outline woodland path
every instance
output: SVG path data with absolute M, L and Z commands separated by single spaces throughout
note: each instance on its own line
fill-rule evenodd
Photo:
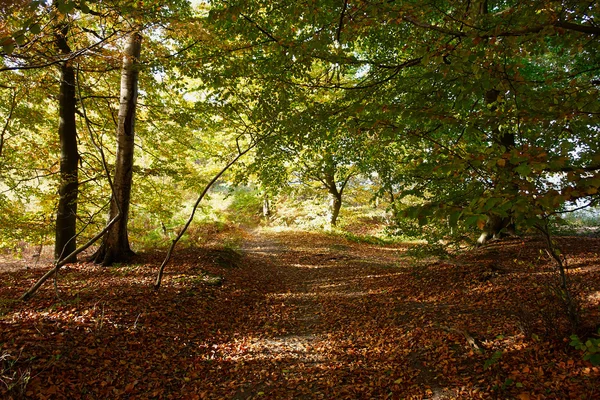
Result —
M 0 384 L 0 398 L 67 399 L 369 399 L 519 399 L 598 398 L 600 370 L 581 360 L 581 356 L 559 338 L 542 338 L 544 318 L 556 316 L 557 306 L 544 297 L 543 281 L 552 276 L 549 268 L 539 264 L 539 250 L 534 243 L 515 241 L 494 245 L 469 253 L 470 258 L 414 264 L 402 257 L 403 245 L 383 246 L 351 242 L 338 236 L 315 233 L 285 231 L 242 234 L 238 251 L 230 250 L 225 239 L 177 252 L 167 268 L 160 292 L 150 291 L 162 254 L 141 255 L 133 264 L 104 268 L 83 262 L 65 267 L 59 280 L 61 301 L 57 301 L 52 285 L 45 285 L 30 303 L 0 302 L 0 349 L 5 357 L 0 364 L 2 381 L 15 384 L 9 392 Z M 578 256 L 573 283 L 591 312 L 598 309 L 600 286 L 600 240 L 577 238 L 570 252 Z M 1 273 L 0 299 L 15 298 L 40 275 L 39 269 Z M 549 307 L 541 315 L 540 303 Z M 26 386 L 18 379 L 29 376 Z M 546 328 L 560 326 L 553 320 Z
M 274 368 L 266 371 L 265 377 L 240 389 L 235 396 L 240 399 L 261 393 L 278 398 L 370 398 L 384 398 L 392 395 L 406 377 L 408 372 L 419 379 L 413 380 L 414 389 L 426 397 L 439 398 L 440 389 L 430 371 L 419 362 L 418 355 L 408 351 L 395 341 L 395 337 L 406 335 L 406 326 L 394 316 L 393 306 L 381 315 L 375 298 L 384 296 L 392 290 L 390 278 L 398 274 L 399 258 L 402 249 L 344 245 L 330 239 L 311 237 L 299 238 L 292 234 L 280 234 L 277 238 L 267 239 L 255 235 L 243 245 L 248 264 L 271 270 L 267 274 L 259 273 L 266 281 L 257 283 L 264 288 L 277 289 L 267 295 L 262 307 L 267 307 L 266 314 L 270 316 L 268 337 L 251 340 L 250 357 L 266 357 Z M 403 372 L 399 375 L 393 375 L 398 370 Z M 432 381 L 425 384 L 424 378 Z

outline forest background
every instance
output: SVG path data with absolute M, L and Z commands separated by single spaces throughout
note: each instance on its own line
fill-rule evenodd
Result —
M 0 43 L 3 62 L 0 68 L 0 246 L 10 251 L 36 246 L 54 245 L 55 271 L 93 245 L 93 260 L 105 266 L 126 261 L 137 251 L 173 246 L 181 239 L 191 245 L 202 242 L 204 233 L 223 230 L 232 223 L 251 227 L 259 224 L 340 230 L 341 234 L 358 240 L 385 241 L 420 240 L 425 250 L 442 254 L 513 234 L 542 236 L 543 248 L 556 265 L 570 321 L 579 319 L 567 287 L 565 258 L 553 238 L 568 221 L 581 225 L 597 225 L 600 154 L 599 103 L 600 67 L 598 5 L 591 1 L 363 1 L 156 1 L 21 1 L 0 2 Z

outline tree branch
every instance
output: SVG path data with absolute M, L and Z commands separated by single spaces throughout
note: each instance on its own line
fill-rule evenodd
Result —
M 347 10 L 348 0 L 344 0 L 344 2 L 341 14 L 340 13 L 340 18 L 337 31 L 336 34 L 336 39 L 338 43 L 341 43 L 341 33 L 343 28 L 343 24 L 346 11 Z
M 250 146 L 243 151 L 238 153 L 238 155 L 216 174 L 205 187 L 199 196 L 193 207 L 192 211 L 186 223 L 177 236 L 172 242 L 167 254 L 160 267 L 157 276 L 154 287 L 154 290 L 159 290 L 161 283 L 165 267 L 170 260 L 174 249 L 176 245 L 188 229 L 193 220 L 200 203 L 214 183 L 233 165 L 244 155 L 257 145 L 259 141 L 255 141 L 249 145 Z

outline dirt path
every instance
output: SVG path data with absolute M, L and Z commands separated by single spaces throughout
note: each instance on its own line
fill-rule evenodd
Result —
M 141 255 L 132 263 L 105 268 L 84 262 L 64 267 L 58 281 L 59 300 L 52 284 L 45 285 L 28 304 L 15 301 L 43 272 L 35 269 L 0 272 L 0 398 L 63 399 L 409 399 L 549 399 L 568 398 L 595 399 L 600 391 L 600 368 L 593 367 L 565 342 L 560 307 L 551 291 L 554 271 L 541 257 L 536 242 L 515 240 L 496 244 L 469 253 L 456 261 L 413 264 L 400 257 L 403 247 L 352 243 L 337 236 L 304 232 L 258 232 L 247 234 L 236 252 L 217 240 L 198 248 L 179 250 L 167 268 L 160 292 L 151 289 L 164 253 Z M 600 321 L 600 240 L 579 238 L 562 242 L 570 258 L 570 279 L 588 321 Z
M 242 246 L 248 265 L 269 272 L 255 275 L 267 277 L 267 281 L 258 283 L 264 288 L 277 287 L 277 291 L 268 294 L 263 305 L 271 317 L 267 331 L 261 337 L 252 339 L 249 344 L 249 351 L 239 358 L 250 362 L 257 357 L 267 359 L 272 368 L 266 369 L 256 381 L 246 383 L 233 397 L 239 399 L 253 398 L 261 393 L 271 398 L 386 398 L 407 390 L 418 396 L 435 399 L 444 397 L 436 375 L 424 364 L 419 353 L 410 351 L 397 338 L 409 340 L 411 324 L 405 324 L 391 305 L 392 301 L 383 298 L 389 292 L 397 289 L 392 282 L 402 274 L 401 249 L 383 249 L 368 245 L 340 244 L 337 238 L 299 236 L 291 233 L 267 237 L 254 235 Z M 380 314 L 380 302 L 391 302 L 386 314 Z

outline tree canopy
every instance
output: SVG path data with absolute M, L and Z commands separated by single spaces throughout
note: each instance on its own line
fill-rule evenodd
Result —
M 412 220 L 425 231 L 436 225 L 440 235 L 476 227 L 484 229 L 494 220 L 504 221 L 496 231 L 513 225 L 522 230 L 538 227 L 567 207 L 597 204 L 600 166 L 598 121 L 600 73 L 598 9 L 593 2 L 541 1 L 530 4 L 513 1 L 303 1 L 299 2 L 242 0 L 189 3 L 185 1 L 131 3 L 113 0 L 97 3 L 81 1 L 32 2 L 24 1 L 2 6 L 6 12 L 0 28 L 3 63 L 0 74 L 1 109 L 4 120 L 1 141 L 2 208 L 13 239 L 22 234 L 21 226 L 38 226 L 38 235 L 46 235 L 57 203 L 59 148 L 56 133 L 60 79 L 58 65 L 72 65 L 75 76 L 76 123 L 79 169 L 78 227 L 101 227 L 111 191 L 101 160 L 106 157 L 109 177 L 114 168 L 119 76 L 126 38 L 135 30 L 147 41 L 139 60 L 140 98 L 136 120 L 136 154 L 133 169 L 133 218 L 147 218 L 145 224 L 164 227 L 177 210 L 156 199 L 158 194 L 175 200 L 183 188 L 201 187 L 220 163 L 226 163 L 247 143 L 256 142 L 255 152 L 233 169 L 239 182 L 258 177 L 262 186 L 274 193 L 298 177 L 321 181 L 334 197 L 353 173 L 381 184 L 374 196 L 388 200 L 399 228 Z M 62 26 L 67 47 L 53 45 Z

